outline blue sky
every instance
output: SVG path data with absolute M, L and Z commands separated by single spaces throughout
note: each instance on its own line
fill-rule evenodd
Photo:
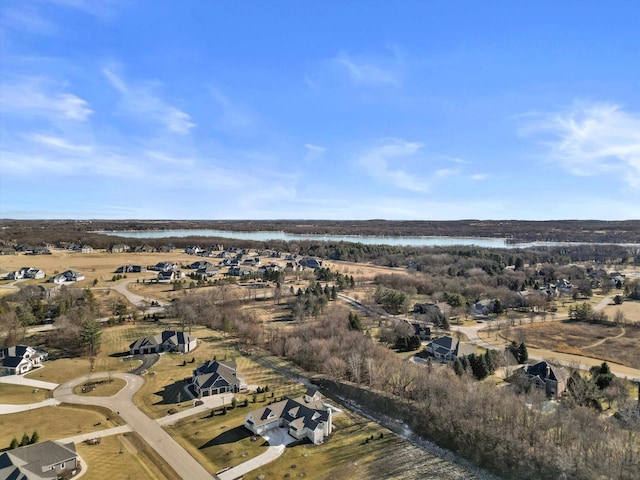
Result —
M 640 219 L 640 2 L 630 1 L 597 2 L 385 1 L 157 1 L 5 0 L 0 5 L 0 218 L 327 219 Z

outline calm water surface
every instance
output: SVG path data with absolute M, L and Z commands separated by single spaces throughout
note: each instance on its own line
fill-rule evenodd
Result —
M 194 229 L 190 230 L 135 231 L 110 231 L 98 232 L 104 234 L 139 239 L 152 238 L 185 237 L 197 236 L 206 237 L 216 237 L 234 239 L 260 241 L 275 240 L 290 241 L 303 241 L 352 242 L 372 245 L 376 244 L 398 246 L 476 246 L 490 248 L 526 248 L 536 246 L 553 246 L 568 245 L 568 243 L 556 242 L 538 242 L 514 244 L 508 244 L 505 238 L 440 237 L 416 237 L 404 236 L 400 237 L 384 236 L 334 235 L 310 235 L 294 234 L 281 231 L 254 231 L 250 232 L 207 229 Z

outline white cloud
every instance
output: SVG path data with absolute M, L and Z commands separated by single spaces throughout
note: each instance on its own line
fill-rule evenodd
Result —
M 390 61 L 385 62 L 378 60 L 359 58 L 355 58 L 347 52 L 340 52 L 332 61 L 346 73 L 354 84 L 366 86 L 392 86 L 400 84 L 400 75 L 397 64 L 397 60 L 395 57 Z M 389 63 L 389 65 L 380 65 L 380 63 Z
M 26 116 L 35 116 L 44 117 L 50 120 L 64 120 L 85 121 L 93 113 L 87 101 L 75 95 L 65 92 L 59 87 L 44 79 L 33 77 L 26 77 L 15 83 L 3 83 L 0 87 L 0 104 L 4 111 Z
M 542 115 L 536 114 L 533 118 L 522 130 L 523 135 L 538 138 L 548 149 L 548 157 L 573 175 L 584 176 L 612 173 L 619 175 L 631 188 L 640 189 L 640 114 L 635 112 L 627 112 L 621 106 L 604 102 L 576 102 L 567 110 Z
M 469 179 L 476 181 L 482 181 L 487 179 L 491 176 L 489 174 L 483 173 L 476 173 L 478 174 L 473 174 L 469 176 Z
M 356 163 L 370 175 L 375 178 L 396 187 L 417 192 L 428 192 L 434 183 L 443 178 L 459 174 L 458 170 L 445 168 L 436 170 L 428 175 L 416 173 L 429 170 L 429 157 L 420 154 L 423 144 L 419 142 L 410 142 L 397 138 L 390 138 L 371 148 L 359 156 Z M 408 164 L 414 164 L 413 171 L 408 171 Z
M 133 115 L 138 119 L 149 120 L 162 125 L 169 131 L 182 135 L 188 134 L 196 125 L 192 120 L 190 115 L 175 107 L 169 104 L 155 94 L 153 85 L 139 83 L 129 84 L 123 80 L 121 76 L 114 72 L 112 68 L 103 68 L 102 72 L 108 81 L 110 85 L 122 95 L 122 105 L 125 111 Z
M 20 8 L 6 8 L 2 10 L 1 17 L 1 22 L 4 28 L 9 28 L 18 31 L 46 35 L 50 35 L 58 32 L 58 27 L 53 23 L 39 14 L 33 6 L 23 3 Z
M 305 155 L 303 160 L 306 164 L 314 161 L 321 157 L 326 152 L 326 148 L 316 145 L 308 143 L 304 145 L 307 151 Z

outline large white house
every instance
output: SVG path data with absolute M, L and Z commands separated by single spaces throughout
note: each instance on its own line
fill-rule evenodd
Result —
M 193 350 L 197 347 L 197 338 L 183 332 L 173 331 L 164 331 L 156 335 L 139 339 L 129 345 L 131 355 L 142 354 L 158 353 L 165 352 L 174 352 L 187 353 Z
M 18 375 L 23 374 L 39 366 L 48 356 L 47 352 L 35 349 L 29 346 L 23 345 L 16 346 L 0 349 L 0 375 L 10 375 L 14 374 Z
M 261 435 L 270 430 L 279 427 L 288 427 L 288 434 L 299 440 L 307 438 L 314 444 L 321 444 L 332 431 L 332 411 L 321 402 L 320 394 L 311 388 L 304 396 L 293 399 L 286 399 L 253 411 L 247 414 L 245 418 L 245 427 L 256 435 Z
M 10 272 L 6 277 L 8 280 L 29 279 L 41 279 L 45 277 L 45 271 L 32 267 L 23 267 L 19 270 Z
M 229 392 L 238 392 L 245 387 L 244 378 L 237 373 L 237 364 L 232 360 L 227 362 L 211 360 L 200 365 L 193 371 L 192 385 L 195 392 L 199 397 Z
M 58 284 L 63 284 L 72 283 L 84 280 L 85 276 L 81 273 L 77 271 L 73 270 L 68 270 L 60 274 L 54 276 L 48 281 Z

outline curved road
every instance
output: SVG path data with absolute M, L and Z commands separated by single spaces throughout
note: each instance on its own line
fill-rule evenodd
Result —
M 110 397 L 84 397 L 73 394 L 73 388 L 80 383 L 109 376 L 106 372 L 80 377 L 59 386 L 54 392 L 54 398 L 62 402 L 85 405 L 96 405 L 105 407 L 119 414 L 135 432 L 139 433 L 144 440 L 163 458 L 167 461 L 180 477 L 185 480 L 201 480 L 213 477 L 155 421 L 151 419 L 141 412 L 133 402 L 133 396 L 143 385 L 144 379 L 136 375 L 124 373 L 111 373 L 112 376 L 125 380 L 128 385 L 115 395 Z

